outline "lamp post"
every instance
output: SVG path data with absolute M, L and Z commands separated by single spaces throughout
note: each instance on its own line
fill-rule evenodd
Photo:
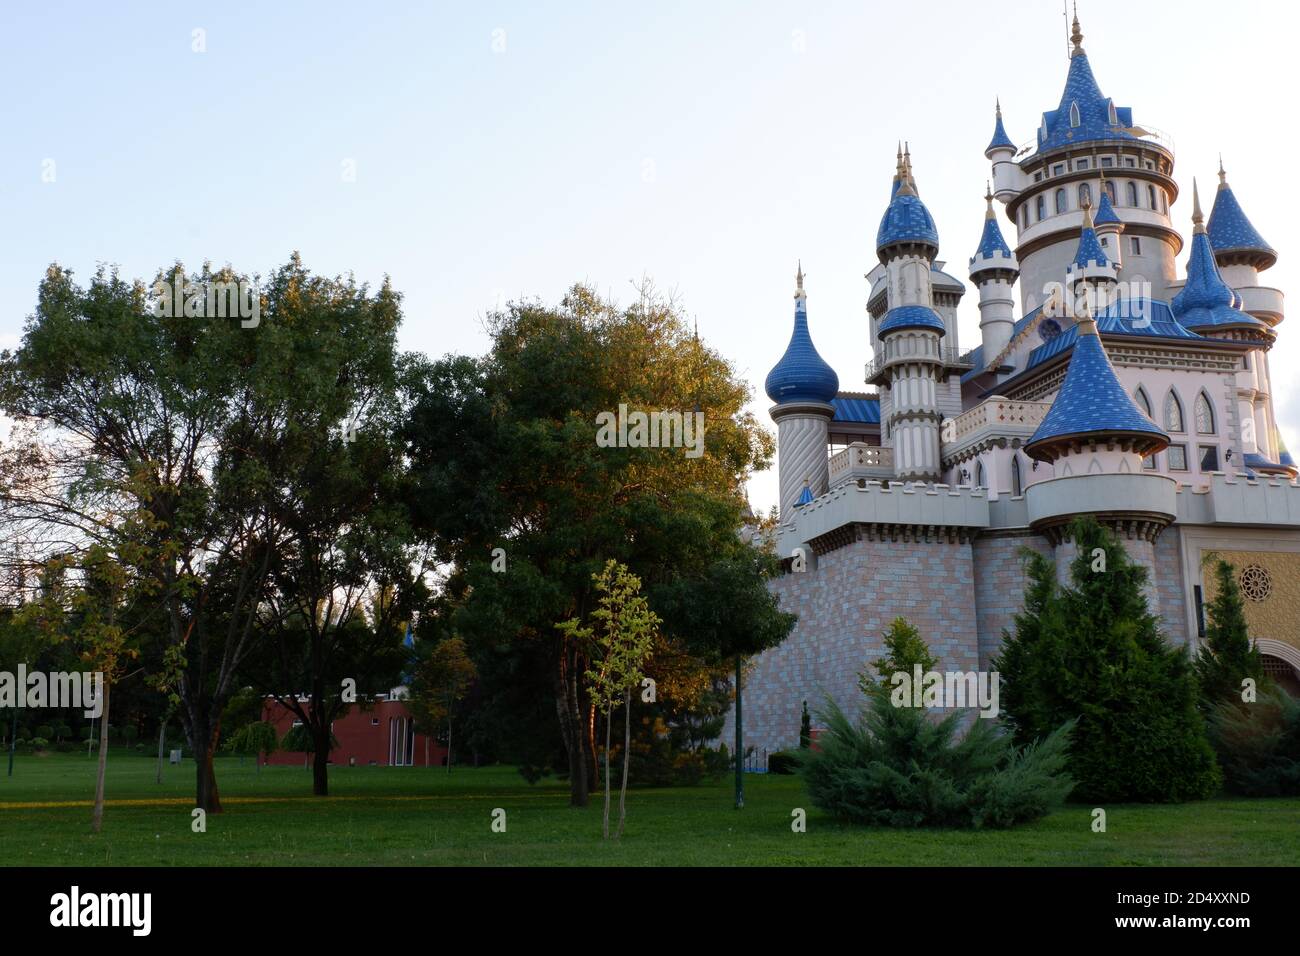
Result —
M 743 741 L 742 698 L 742 656 L 737 653 L 736 658 L 735 736 L 735 806 L 736 810 L 743 809 L 744 803 L 743 772 L 744 749 Z

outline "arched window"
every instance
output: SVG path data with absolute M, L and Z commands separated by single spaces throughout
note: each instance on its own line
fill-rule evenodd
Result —
M 1020 213 L 1021 227 L 1022 229 L 1027 228 L 1028 224 L 1029 209 L 1027 205 L 1021 207 Z
M 1154 422 L 1153 412 L 1149 397 L 1142 386 L 1139 386 L 1134 395 L 1135 400 L 1141 411 Z
M 1022 489 L 1021 472 L 1018 454 L 1014 454 L 1012 460 L 1011 474 L 1012 480 L 1012 496 L 1021 496 L 1023 493 Z
M 1164 408 L 1164 426 L 1167 431 L 1181 432 L 1185 431 L 1182 406 L 1172 388 L 1166 396 Z
M 1055 192 L 1055 213 L 1060 214 L 1068 211 L 1068 202 L 1065 188 L 1058 188 Z
M 1077 102 L 1071 103 L 1070 114 L 1070 123 L 1071 127 L 1076 127 L 1080 126 L 1081 121 L 1079 108 Z
M 1129 181 L 1126 185 L 1127 205 L 1135 207 L 1138 205 L 1138 196 L 1136 183 Z
M 1081 208 L 1086 203 L 1091 204 L 1091 197 L 1090 184 L 1086 183 L 1081 183 L 1078 188 L 1078 200 Z
M 1116 108 L 1112 100 L 1109 104 L 1109 122 L 1111 126 L 1118 126 L 1119 122 Z
M 1109 196 L 1112 204 L 1116 204 L 1118 202 L 1115 181 L 1107 180 L 1104 185 L 1105 191 Z
M 975 476 L 975 488 L 982 488 L 986 487 L 984 465 L 983 467 L 982 461 L 977 461 Z
M 1036 209 L 1037 221 L 1042 221 L 1045 217 L 1045 196 L 1039 195 L 1036 200 Z
M 1214 415 L 1211 403 L 1205 393 L 1201 392 L 1197 397 L 1194 404 L 1194 415 L 1197 432 L 1201 434 L 1215 434 L 1215 428 Z
M 1150 208 L 1154 211 L 1158 211 L 1158 203 L 1155 186 L 1148 184 L 1147 188 Z

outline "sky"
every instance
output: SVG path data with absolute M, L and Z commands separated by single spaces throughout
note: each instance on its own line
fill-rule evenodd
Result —
M 754 391 L 752 410 L 770 427 L 762 382 L 791 335 L 795 261 L 804 263 L 811 335 L 846 389 L 860 389 L 869 350 L 864 275 L 875 263 L 874 236 L 889 194 L 897 140 L 909 140 L 918 187 L 939 228 L 942 260 L 963 281 L 982 226 L 995 96 L 1012 140 L 1024 143 L 1060 97 L 1068 64 L 1067 20 L 1054 0 L 969 2 L 449 3 L 5 3 L 0 8 L 0 85 L 6 92 L 0 143 L 0 348 L 17 344 L 46 266 L 55 261 L 85 282 L 101 262 L 139 279 L 176 260 L 266 274 L 298 250 L 310 270 L 378 284 L 387 274 L 405 299 L 401 346 L 435 355 L 486 351 L 480 318 L 509 299 L 554 301 L 579 280 L 626 303 L 643 275 L 679 298 L 707 343 L 729 359 Z M 1135 123 L 1173 136 L 1181 195 L 1170 214 L 1189 237 L 1193 175 L 1211 203 L 1220 153 L 1246 214 L 1281 256 L 1261 282 L 1290 291 L 1300 262 L 1300 211 L 1290 169 L 1300 149 L 1294 43 L 1300 4 L 1086 0 L 1079 7 L 1084 43 L 1103 93 L 1132 108 Z M 1291 448 L 1300 453 L 1300 330 L 1283 323 L 1271 360 L 1278 417 Z M 979 344 L 977 292 L 971 287 L 959 308 L 961 349 Z M 751 504 L 766 511 L 778 496 L 774 468 L 750 481 Z

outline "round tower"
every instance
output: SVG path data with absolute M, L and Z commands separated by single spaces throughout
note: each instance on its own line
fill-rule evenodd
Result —
M 1003 203 L 1009 202 L 1017 194 L 1014 185 L 1016 172 L 1014 164 L 1015 148 L 1004 127 L 999 98 L 995 106 L 995 130 L 985 153 L 986 158 L 991 162 L 993 183 L 996 187 L 996 198 Z
M 986 215 L 981 240 L 976 252 L 970 259 L 970 278 L 978 285 L 982 355 L 985 362 L 991 362 L 1009 343 L 1014 326 L 1014 284 L 1019 273 L 1019 263 L 1002 236 L 993 206 L 994 194 L 986 187 Z
M 1118 266 L 1107 257 L 1102 247 L 1091 216 L 1090 202 L 1086 198 L 1082 208 L 1083 219 L 1075 255 L 1066 269 L 1066 287 L 1073 297 L 1073 302 L 1086 302 L 1088 314 L 1102 311 L 1112 301 L 1117 283 Z
M 782 520 L 789 520 L 802 496 L 807 499 L 828 491 L 828 444 L 829 424 L 834 414 L 832 402 L 838 391 L 838 376 L 817 352 L 809 334 L 803 276 L 800 264 L 796 279 L 794 330 L 785 353 L 766 378 L 765 391 L 774 404 L 769 413 L 778 428 L 779 511 Z

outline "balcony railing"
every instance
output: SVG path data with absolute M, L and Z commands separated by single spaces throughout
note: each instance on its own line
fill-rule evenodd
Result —
M 855 442 L 831 457 L 829 461 L 829 485 L 833 487 L 860 478 L 872 478 L 889 477 L 893 475 L 893 463 L 892 448 L 865 444 L 860 442 Z
M 1032 436 L 1050 408 L 1050 403 L 1023 401 L 1012 401 L 1001 398 L 990 398 L 944 424 L 941 433 L 943 441 L 942 456 L 947 460 L 962 450 L 988 438 L 1026 439 Z
M 1173 137 L 1164 131 L 1140 122 L 1133 127 L 1133 135 L 1138 143 L 1150 143 L 1160 146 L 1172 155 L 1176 151 Z M 1017 162 L 1023 161 L 1036 153 L 1039 147 L 1037 133 L 1032 139 L 1017 146 L 1013 159 Z M 1109 136 L 1107 137 L 1089 138 L 1085 141 L 1090 147 L 1095 143 L 1111 143 L 1116 144 L 1133 143 L 1133 139 Z M 1062 145 L 1061 149 L 1068 148 Z
M 896 356 L 891 358 L 880 354 L 865 365 L 865 382 L 872 382 L 885 365 L 895 362 L 922 361 L 924 357 L 920 356 Z M 970 357 L 970 351 L 964 353 L 955 348 L 949 347 L 941 347 L 939 357 L 945 366 L 955 368 L 972 368 L 974 364 Z

